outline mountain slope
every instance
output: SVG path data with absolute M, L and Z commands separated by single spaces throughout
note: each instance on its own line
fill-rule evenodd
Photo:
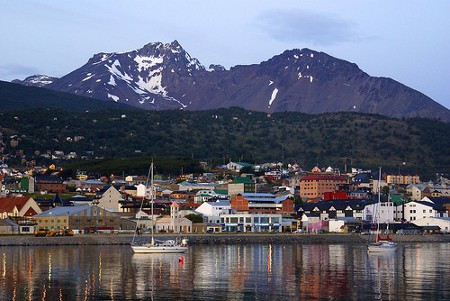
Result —
M 49 88 L 84 96 L 130 104 L 139 108 L 160 110 L 167 109 L 202 110 L 207 109 L 237 107 L 270 113 L 288 111 L 308 113 L 336 112 L 343 111 L 380 114 L 392 117 L 420 117 L 441 119 L 446 122 L 450 121 L 450 111 L 427 96 L 392 79 L 372 77 L 359 69 L 357 65 L 328 55 L 324 53 L 306 49 L 287 50 L 281 54 L 259 64 L 232 67 L 229 71 L 218 65 L 212 65 L 210 70 L 205 69 L 197 59 L 191 57 L 178 42 L 174 42 L 165 44 L 159 42 L 147 44 L 143 48 L 129 52 L 115 53 L 100 53 L 93 56 L 85 65 L 48 85 Z
M 35 108 L 42 108 L 63 109 L 67 111 L 78 111 L 95 110 L 112 109 L 112 108 L 125 110 L 136 109 L 132 107 L 122 104 L 118 104 L 111 102 L 106 102 L 102 100 L 94 99 L 78 96 L 71 94 L 42 88 L 25 86 L 2 81 L 0 81 L 0 111 L 4 112 L 4 111 Z
M 4 129 L 5 153 L 15 156 L 20 148 L 27 160 L 43 161 L 40 155 L 50 151 L 62 151 L 66 154 L 76 152 L 79 157 L 105 157 L 176 156 L 208 161 L 213 166 L 224 164 L 230 160 L 243 160 L 252 163 L 275 161 L 296 162 L 310 170 L 318 162 L 321 167 L 339 166 L 343 169 L 344 158 L 355 168 L 375 168 L 382 166 L 385 171 L 408 173 L 433 176 L 438 172 L 450 174 L 450 140 L 442 137 L 450 137 L 450 124 L 434 120 L 414 118 L 410 119 L 392 119 L 377 115 L 349 113 L 329 113 L 310 115 L 293 112 L 268 114 L 235 108 L 202 111 L 181 111 L 177 110 L 149 111 L 135 110 L 127 112 L 125 117 L 122 111 L 94 111 L 69 114 L 60 110 L 29 110 L 3 113 L 0 124 Z M 11 142 L 20 138 L 15 147 Z

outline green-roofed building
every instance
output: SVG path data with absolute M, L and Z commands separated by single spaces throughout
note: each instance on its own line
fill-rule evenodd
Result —
M 256 183 L 251 179 L 247 177 L 236 177 L 232 182 L 228 184 L 228 193 L 232 198 L 235 196 L 239 194 L 246 193 L 255 193 L 256 191 Z

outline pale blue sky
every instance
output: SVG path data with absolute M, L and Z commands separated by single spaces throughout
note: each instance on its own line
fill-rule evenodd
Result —
M 221 64 L 228 68 L 232 66 L 258 63 L 292 48 L 310 48 L 355 63 L 363 70 L 373 76 L 390 77 L 425 94 L 450 109 L 450 1 L 444 0 L 374 0 L 370 1 L 352 0 L 287 0 L 281 1 L 249 0 L 220 0 L 164 1 L 142 0 L 117 1 L 113 0 L 71 0 L 57 1 L 35 0 L 5 1 L 0 1 L 0 80 L 22 79 L 32 74 L 43 74 L 60 77 L 81 66 L 94 54 L 100 52 L 121 52 L 140 48 L 147 43 L 159 41 L 164 43 L 178 40 L 185 50 L 207 67 L 211 64 Z

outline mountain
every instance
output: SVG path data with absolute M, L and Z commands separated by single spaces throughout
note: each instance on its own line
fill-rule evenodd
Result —
M 44 87 L 49 85 L 54 82 L 58 78 L 45 75 L 33 75 L 28 77 L 23 80 L 16 79 L 11 81 L 13 83 L 19 84 L 27 86 L 40 87 Z
M 94 99 L 63 92 L 42 88 L 34 87 L 29 87 L 18 84 L 0 81 L 0 111 L 3 112 L 13 110 L 19 110 L 37 108 L 41 108 L 62 109 L 66 111 L 76 111 L 97 110 L 112 109 L 129 110 L 131 109 L 136 110 L 135 108 L 124 104 L 119 104 L 111 102 L 106 102 L 102 100 Z
M 207 69 L 185 51 L 178 42 L 174 42 L 165 44 L 159 42 L 147 44 L 143 48 L 129 52 L 113 53 L 100 53 L 93 56 L 85 65 L 48 85 L 48 88 L 84 96 L 129 104 L 144 109 L 160 110 L 169 109 L 200 110 L 236 107 L 269 113 L 291 111 L 310 113 L 337 112 L 342 111 L 379 114 L 391 117 L 417 117 L 434 118 L 450 122 L 450 111 L 427 96 L 392 79 L 375 77 L 370 76 L 353 63 L 333 57 L 325 53 L 307 49 L 292 49 L 259 64 L 234 66 L 228 70 L 219 65 L 212 65 Z

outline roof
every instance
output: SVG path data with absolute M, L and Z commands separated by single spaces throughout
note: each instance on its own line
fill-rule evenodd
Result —
M 90 208 L 92 206 L 86 205 L 80 205 L 78 206 L 61 206 L 53 208 L 36 215 L 36 217 L 61 216 L 70 215 L 72 215 L 78 213 Z
M 232 182 L 231 183 L 231 184 L 244 183 L 244 184 L 247 183 L 255 183 L 252 180 L 246 177 L 237 177 L 235 178 L 234 178 Z
M 316 207 L 322 211 L 328 211 L 332 207 L 337 210 L 345 210 L 348 206 L 354 210 L 362 210 L 368 205 L 375 203 L 375 201 L 366 199 L 358 199 L 356 200 L 338 200 L 326 201 L 322 201 L 311 203 L 304 203 L 298 206 L 297 210 L 306 211 L 312 211 Z
M 23 208 L 30 198 L 31 197 L 10 197 L 6 198 L 0 198 L 0 212 L 12 212 L 12 211 L 16 206 L 19 211 Z
M 212 206 L 212 207 L 216 207 L 231 206 L 230 202 L 228 201 L 217 201 L 215 202 L 205 202 L 208 204 Z
M 315 174 L 308 174 L 299 181 L 315 181 L 328 180 L 343 181 L 347 181 L 347 177 L 346 176 L 336 175 Z

